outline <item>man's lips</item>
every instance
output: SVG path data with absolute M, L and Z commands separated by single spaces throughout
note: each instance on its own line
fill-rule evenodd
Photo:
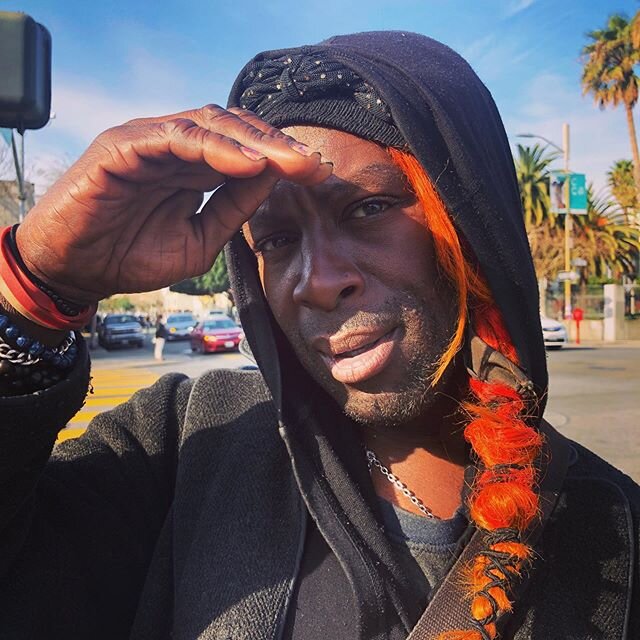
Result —
M 386 365 L 392 353 L 396 340 L 397 327 L 390 330 L 386 328 L 373 331 L 352 333 L 319 340 L 317 346 L 323 360 L 327 365 L 336 380 L 345 384 L 355 384 L 371 378 L 380 372 Z

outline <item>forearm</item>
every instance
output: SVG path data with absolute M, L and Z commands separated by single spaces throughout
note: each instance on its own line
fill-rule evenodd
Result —
M 172 500 L 175 481 L 178 444 L 191 386 L 184 376 L 173 374 L 161 379 L 151 388 L 138 392 L 126 403 L 93 419 L 84 435 L 58 445 L 43 469 L 42 454 L 34 453 L 31 465 L 38 466 L 35 485 L 23 495 L 18 509 L 12 504 L 14 515 L 0 533 L 0 599 L 16 606 L 0 610 L 0 628 L 16 628 L 24 633 L 28 623 L 26 611 L 33 611 L 33 627 L 41 632 L 33 637 L 42 637 L 47 627 L 63 628 L 74 637 L 123 637 L 132 620 L 149 561 Z M 68 602 L 74 602 L 74 619 L 69 620 Z M 25 484 L 16 472 L 17 481 Z M 28 467 L 25 472 L 34 476 Z M 0 487 L 8 486 L 0 480 Z
M 79 355 L 75 366 L 63 381 L 47 389 L 33 393 L 0 398 L 0 576 L 4 573 L 18 549 L 30 523 L 37 484 L 50 456 L 58 433 L 77 412 L 84 402 L 89 383 L 89 362 L 86 348 L 80 343 Z

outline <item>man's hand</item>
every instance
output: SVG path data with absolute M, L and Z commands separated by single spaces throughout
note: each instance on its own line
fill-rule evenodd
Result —
M 18 248 L 28 268 L 63 296 L 78 303 L 93 303 L 116 292 L 128 292 L 154 290 L 207 271 L 226 242 L 249 219 L 280 178 L 312 185 L 330 176 L 331 164 L 322 164 L 320 154 L 312 152 L 252 114 L 240 109 L 228 110 L 212 105 L 200 109 L 159 118 L 137 119 L 102 133 L 28 214 L 16 233 Z M 200 213 L 196 215 L 205 192 L 217 189 Z

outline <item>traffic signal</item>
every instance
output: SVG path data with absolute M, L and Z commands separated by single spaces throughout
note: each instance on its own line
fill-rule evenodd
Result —
M 15 129 L 21 132 L 27 129 L 39 129 L 49 122 L 51 101 L 51 38 L 47 29 L 24 13 L 8 12 L 0 12 L 0 127 Z

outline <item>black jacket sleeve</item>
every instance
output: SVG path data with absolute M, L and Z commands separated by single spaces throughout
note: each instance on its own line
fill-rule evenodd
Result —
M 67 380 L 44 392 L 0 400 L 0 603 L 0 637 L 9 638 L 59 638 L 71 619 L 78 634 L 72 637 L 127 638 L 156 539 L 172 500 L 178 442 L 191 384 L 186 377 L 175 373 L 164 377 L 151 387 L 135 394 L 127 403 L 94 418 L 83 437 L 64 442 L 52 451 L 57 432 L 81 408 L 89 380 L 88 355 L 83 347 L 81 360 Z

